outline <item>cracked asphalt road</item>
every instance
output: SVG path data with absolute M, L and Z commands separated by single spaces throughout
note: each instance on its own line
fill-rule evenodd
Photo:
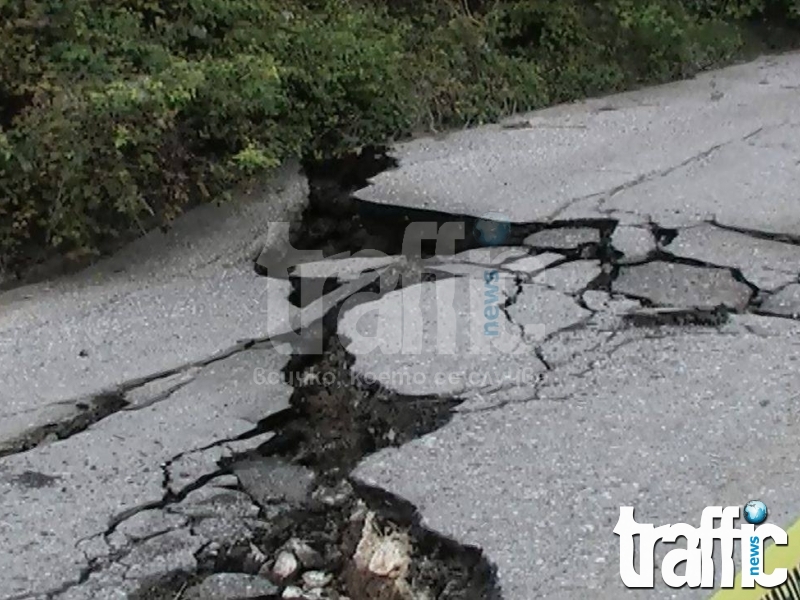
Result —
M 568 287 L 554 314 L 541 299 L 534 303 L 537 318 L 527 320 L 548 330 L 536 353 L 548 365 L 537 382 L 492 387 L 479 384 L 457 391 L 466 399 L 449 425 L 402 447 L 385 449 L 363 460 L 353 476 L 398 495 L 417 505 L 426 525 L 461 542 L 480 547 L 498 567 L 499 584 L 506 600 L 644 597 L 649 598 L 708 598 L 708 590 L 625 590 L 619 578 L 618 540 L 612 533 L 621 505 L 636 505 L 640 521 L 655 523 L 695 522 L 706 505 L 743 505 L 749 498 L 761 498 L 770 508 L 773 520 L 786 527 L 800 516 L 800 464 L 795 456 L 800 425 L 797 323 L 781 317 L 791 316 L 800 267 L 800 148 L 799 55 L 768 58 L 685 82 L 544 111 L 522 119 L 529 126 L 510 130 L 499 126 L 457 133 L 444 140 L 419 140 L 401 147 L 399 169 L 381 173 L 359 198 L 479 215 L 500 209 L 513 222 L 613 219 L 629 233 L 611 236 L 612 248 L 632 258 L 618 257 L 610 285 Z M 517 356 L 460 353 L 446 357 L 463 372 L 491 368 L 518 371 Z M 726 307 L 735 313 L 726 320 L 688 323 L 667 318 L 682 311 Z M 355 369 L 397 368 L 396 358 L 356 352 Z M 411 374 L 436 370 L 439 359 L 404 357 Z M 563 275 L 549 268 L 535 285 L 562 286 Z M 709 100 L 711 80 L 725 90 L 721 101 Z M 647 237 L 668 230 L 672 234 L 658 241 Z M 628 304 L 621 313 L 612 304 L 627 299 Z M 646 314 L 662 326 L 646 326 Z M 565 321 L 563 305 L 574 304 Z M 528 367 L 542 363 L 529 355 Z M 585 320 L 578 307 L 592 310 Z M 616 110 L 597 112 L 602 104 Z
M 500 210 L 517 229 L 533 228 L 520 244 L 416 261 L 415 272 L 431 276 L 377 297 L 363 297 L 339 313 L 337 332 L 358 377 L 389 375 L 381 385 L 406 396 L 437 395 L 461 399 L 450 421 L 432 433 L 364 457 L 351 476 L 413 503 L 426 526 L 462 544 L 477 545 L 497 568 L 497 583 L 505 600 L 647 597 L 706 598 L 708 593 L 684 589 L 624 590 L 619 579 L 617 539 L 612 532 L 621 505 L 633 504 L 648 523 L 697 522 L 703 506 L 763 500 L 780 526 L 800 518 L 800 464 L 797 459 L 800 301 L 800 54 L 769 57 L 687 81 L 514 117 L 510 122 L 398 146 L 399 168 L 383 172 L 355 195 L 362 200 L 475 217 Z M 291 282 L 258 276 L 249 262 L 265 221 L 284 219 L 308 192 L 304 179 L 292 174 L 266 193 L 283 207 L 275 213 L 200 217 L 162 240 L 157 233 L 85 273 L 0 294 L 0 415 L 0 547 L 0 599 L 127 599 L 146 583 L 179 571 L 192 573 L 209 546 L 250 539 L 270 522 L 269 510 L 220 462 L 265 443 L 277 434 L 294 390 L 281 377 L 257 379 L 253 373 L 281 374 L 292 350 L 281 336 L 295 328 L 298 309 L 289 302 Z M 360 269 L 411 268 L 400 259 L 387 265 L 321 262 L 306 271 L 350 280 L 333 293 L 340 303 L 376 279 Z M 486 290 L 495 285 L 496 299 L 486 312 Z M 487 320 L 497 321 L 497 336 L 485 336 Z

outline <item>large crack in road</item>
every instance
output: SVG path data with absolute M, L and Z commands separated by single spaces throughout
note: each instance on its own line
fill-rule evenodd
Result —
M 775 285 L 763 291 L 736 265 L 694 248 L 684 230 L 654 224 L 623 225 L 614 219 L 584 219 L 523 223 L 375 204 L 354 197 L 376 173 L 396 165 L 382 150 L 367 149 L 359 156 L 307 166 L 312 194 L 302 220 L 292 225 L 288 245 L 257 261 L 254 269 L 266 278 L 284 277 L 291 283 L 290 301 L 302 311 L 291 332 L 271 338 L 249 338 L 208 358 L 135 380 L 77 402 L 80 415 L 34 429 L 4 448 L 4 455 L 22 454 L 57 439 L 65 441 L 119 413 L 146 410 L 183 391 L 207 370 L 253 352 L 270 352 L 279 344 L 292 350 L 283 370 L 283 380 L 294 389 L 286 407 L 261 418 L 250 416 L 251 426 L 235 435 L 177 453 L 162 464 L 161 496 L 113 514 L 103 532 L 78 542 L 86 561 L 76 580 L 45 592 L 48 599 L 94 597 L 91 585 L 118 568 L 137 585 L 136 600 L 246 597 L 473 600 L 502 598 L 494 564 L 479 549 L 433 531 L 410 502 L 350 474 L 367 457 L 385 448 L 400 447 L 444 427 L 455 416 L 499 411 L 513 404 L 554 401 L 545 393 L 553 376 L 560 377 L 565 365 L 575 370 L 567 375 L 579 379 L 599 368 L 595 361 L 580 365 L 583 354 L 609 358 L 633 342 L 663 339 L 671 327 L 720 330 L 734 312 L 792 316 L 785 310 L 770 310 L 770 301 L 798 284 L 786 265 L 776 279 L 762 270 L 754 276 Z M 492 375 L 492 359 L 478 366 L 490 374 L 476 384 L 469 364 L 454 384 L 441 386 L 425 378 L 386 383 L 374 378 L 373 352 L 359 351 L 355 313 L 418 288 L 432 292 L 421 304 L 436 307 L 443 284 L 461 285 L 451 299 L 469 295 L 475 287 L 498 283 L 498 307 L 522 356 L 518 365 L 536 365 L 520 397 L 502 395 L 525 386 Z M 189 561 L 139 574 L 142 553 L 169 554 L 170 536 L 196 539 Z M 594 329 L 601 338 L 591 347 L 553 351 L 550 341 Z M 791 265 L 793 240 L 764 233 L 733 231 L 764 242 L 780 242 L 779 257 Z M 14 479 L 17 485 L 50 486 L 57 480 L 34 470 Z M 391 372 L 412 375 L 420 356 L 389 364 Z M 210 524 L 222 514 L 226 524 L 220 537 Z M 217 506 L 210 512 L 196 509 L 197 503 Z M 629 330 L 641 330 L 641 335 L 624 337 Z M 237 596 L 244 588 L 256 595 Z M 110 550 L 92 551 L 97 543 Z
M 573 318 L 529 344 L 530 356 L 552 372 L 542 344 L 546 340 L 587 327 L 591 318 L 607 313 L 608 301 L 625 304 L 602 349 L 606 358 L 636 340 L 664 337 L 649 331 L 678 326 L 720 329 L 732 313 L 760 310 L 762 292 L 737 268 L 670 253 L 670 246 L 682 232 L 652 224 L 635 229 L 634 244 L 620 243 L 618 221 L 589 219 L 518 224 L 424 210 L 409 210 L 357 200 L 352 194 L 377 171 L 392 166 L 391 159 L 368 149 L 361 156 L 310 168 L 312 194 L 303 221 L 292 228 L 291 247 L 305 251 L 322 251 L 324 259 L 288 266 L 293 302 L 301 308 L 327 298 L 323 319 L 293 333 L 294 356 L 285 368 L 285 380 L 294 387 L 289 410 L 268 419 L 247 436 L 275 432 L 263 445 L 221 458 L 217 469 L 159 505 L 162 509 L 221 476 L 236 474 L 231 485 L 258 504 L 267 527 L 245 541 L 231 541 L 199 559 L 197 569 L 146 585 L 135 598 L 144 600 L 202 596 L 215 587 L 242 585 L 220 578 L 235 573 L 269 582 L 274 595 L 287 598 L 418 599 L 501 599 L 493 565 L 476 547 L 464 546 L 425 527 L 413 504 L 349 475 L 364 458 L 386 447 L 398 447 L 445 426 L 465 400 L 460 394 L 397 393 L 352 368 L 358 358 L 346 349 L 353 342 L 338 328 L 344 313 L 414 286 L 435 285 L 444 279 L 480 278 L 488 271 L 508 275 L 511 289 L 500 309 L 524 338 L 525 323 L 517 323 L 511 311 L 531 286 L 549 290 L 544 275 L 558 269 L 575 269 L 552 287 L 590 317 Z M 434 232 L 454 224 L 467 234 L 443 252 L 441 244 L 424 239 L 415 247 L 403 246 L 404 234 L 413 223 L 434 223 Z M 502 246 L 518 249 L 517 254 L 497 260 L 498 251 L 479 234 L 486 225 L 507 229 Z M 512 402 L 541 401 L 537 392 L 531 397 L 464 409 L 464 413 L 500 409 Z M 643 336 L 611 342 L 620 330 L 641 328 Z M 261 275 L 274 276 L 275 256 L 256 266 Z M 537 374 L 536 387 L 546 385 L 543 375 Z M 352 253 L 358 253 L 360 263 L 352 264 Z M 289 477 L 273 474 L 288 469 Z M 309 484 L 296 486 L 306 476 Z

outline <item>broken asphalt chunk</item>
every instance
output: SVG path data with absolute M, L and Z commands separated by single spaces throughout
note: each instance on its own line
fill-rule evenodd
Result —
M 279 503 L 304 504 L 309 497 L 315 478 L 313 471 L 305 467 L 289 463 L 278 457 L 266 457 L 256 460 L 250 460 L 234 465 L 233 470 L 238 478 L 243 489 L 261 506 Z
M 547 229 L 540 231 L 529 236 L 523 241 L 524 245 L 536 248 L 567 250 L 571 250 L 589 244 L 596 244 L 600 242 L 600 232 L 597 228 L 583 227 L 574 228 L 566 227 L 565 228 Z
M 655 261 L 646 264 L 622 267 L 617 278 L 612 285 L 612 291 L 636 298 L 645 299 L 656 305 L 664 306 L 700 308 L 712 309 L 721 306 L 738 311 L 743 310 L 748 304 L 752 295 L 751 289 L 745 284 L 736 280 L 729 270 L 696 266 L 660 261 Z
M 765 300 L 760 307 L 759 312 L 775 315 L 796 318 L 800 318 L 800 284 L 792 284 L 782 289 Z
M 611 236 L 611 244 L 614 249 L 624 254 L 617 262 L 621 264 L 640 262 L 646 260 L 649 255 L 656 250 L 656 241 L 652 233 L 648 228 L 633 226 L 617 226 Z
M 760 289 L 773 290 L 789 283 L 796 282 L 800 266 L 800 245 L 792 244 L 729 230 L 709 224 L 702 224 L 680 230 L 677 237 L 664 249 L 673 255 L 725 267 L 734 267 L 740 269 L 745 278 Z

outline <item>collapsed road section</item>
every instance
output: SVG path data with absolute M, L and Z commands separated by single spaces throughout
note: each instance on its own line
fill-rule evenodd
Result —
M 58 535 L 77 551 L 39 587 L 20 579 L 18 598 L 34 597 L 23 588 L 48 598 L 107 598 L 112 593 L 139 600 L 263 598 L 349 598 L 353 600 L 469 600 L 505 598 L 493 560 L 476 545 L 436 531 L 414 505 L 358 470 L 367 457 L 429 438 L 458 415 L 478 415 L 552 400 L 552 389 L 593 372 L 599 359 L 609 359 L 634 344 L 668 338 L 675 327 L 718 332 L 729 326 L 729 315 L 764 311 L 794 284 L 788 282 L 794 245 L 778 241 L 785 271 L 742 269 L 711 254 L 691 251 L 693 230 L 666 230 L 651 222 L 622 225 L 612 217 L 525 223 L 379 205 L 353 196 L 377 170 L 393 166 L 386 154 L 368 149 L 359 156 L 310 168 L 310 202 L 300 221 L 292 225 L 287 245 L 256 261 L 256 272 L 272 287 L 280 286 L 293 309 L 290 328 L 276 335 L 245 340 L 214 356 L 131 382 L 86 402 L 103 408 L 32 432 L 8 451 L 3 478 L 16 494 L 37 498 L 29 514 L 15 514 L 5 522 L 21 532 L 40 504 L 59 500 L 64 514 L 75 514 L 90 505 L 93 519 L 79 532 L 62 525 Z M 97 482 L 115 480 L 124 468 L 129 484 L 112 494 Z M 64 468 L 85 456 L 87 472 L 77 478 Z M 705 235 L 736 235 L 708 223 Z M 747 278 L 772 287 L 764 291 Z
M 293 332 L 294 355 L 285 368 L 285 380 L 294 387 L 288 412 L 259 423 L 259 431 L 275 433 L 268 441 L 243 453 L 224 457 L 217 464 L 219 477 L 235 476 L 228 487 L 247 494 L 261 508 L 253 535 L 203 552 L 194 571 L 145 587 L 136 598 L 203 597 L 252 597 L 384 599 L 490 599 L 503 597 L 492 562 L 478 548 L 463 545 L 426 527 L 414 505 L 351 474 L 364 458 L 385 448 L 400 447 L 439 429 L 457 413 L 467 414 L 538 401 L 541 391 L 566 376 L 589 357 L 610 357 L 629 344 L 668 337 L 672 327 L 722 331 L 731 315 L 760 309 L 764 295 L 738 268 L 673 253 L 672 245 L 681 232 L 664 230 L 654 223 L 621 226 L 611 218 L 532 223 L 517 223 L 376 205 L 351 196 L 368 178 L 345 171 L 349 183 L 311 179 L 312 199 L 290 242 L 294 250 L 322 251 L 322 259 L 279 265 L 292 284 L 292 303 L 304 309 L 328 297 L 320 322 L 308 318 L 310 327 Z M 448 297 L 455 307 L 473 288 L 485 296 L 486 272 L 502 283 L 500 307 L 517 349 L 498 371 L 497 355 L 474 356 L 456 341 L 455 352 L 442 356 L 436 342 L 445 325 L 435 314 L 422 317 L 423 342 L 418 352 L 375 353 L 358 348 L 358 342 L 401 338 L 406 309 L 424 312 Z M 465 232 L 444 254 L 436 236 L 409 250 L 403 234 L 417 223 L 433 223 L 436 233 L 455 223 Z M 562 339 L 578 332 L 595 332 L 594 348 L 564 343 Z M 455 329 L 468 328 L 476 315 L 465 305 Z M 525 381 L 509 378 L 509 360 L 529 376 Z M 350 168 L 389 163 L 370 154 Z M 257 265 L 260 274 L 269 277 L 273 256 Z M 487 242 L 485 230 L 503 231 L 503 240 Z M 411 288 L 421 292 L 411 303 L 404 295 Z M 319 353 L 309 338 L 321 335 Z M 442 293 L 447 285 L 455 285 L 456 294 Z M 434 376 L 446 372 L 449 377 L 444 384 Z

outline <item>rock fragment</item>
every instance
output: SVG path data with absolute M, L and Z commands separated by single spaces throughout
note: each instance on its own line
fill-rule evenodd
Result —
M 297 538 L 293 538 L 288 541 L 286 546 L 290 551 L 297 558 L 304 568 L 309 569 L 319 569 L 325 564 L 322 555 L 301 539 Z
M 353 495 L 353 489 L 351 484 L 347 480 L 343 480 L 331 487 L 323 485 L 317 487 L 312 493 L 312 500 L 326 506 L 330 507 L 343 505 Z
M 298 573 L 300 565 L 295 555 L 286 549 L 278 553 L 275 562 L 270 571 L 272 581 L 276 583 L 281 584 L 293 579 Z
M 411 550 L 410 541 L 406 532 L 392 531 L 382 534 L 376 526 L 376 518 L 374 512 L 368 512 L 363 520 L 356 523 L 362 523 L 361 536 L 346 575 L 346 583 L 351 595 L 364 594 L 368 597 L 384 600 L 412 600 L 415 596 L 407 579 L 409 571 Z
M 281 598 L 288 600 L 297 600 L 302 599 L 304 595 L 302 589 L 296 586 L 289 586 L 284 589 Z
M 322 588 L 330 584 L 333 578 L 331 574 L 321 571 L 316 571 L 313 570 L 304 572 L 302 576 L 303 586 L 306 590 Z

